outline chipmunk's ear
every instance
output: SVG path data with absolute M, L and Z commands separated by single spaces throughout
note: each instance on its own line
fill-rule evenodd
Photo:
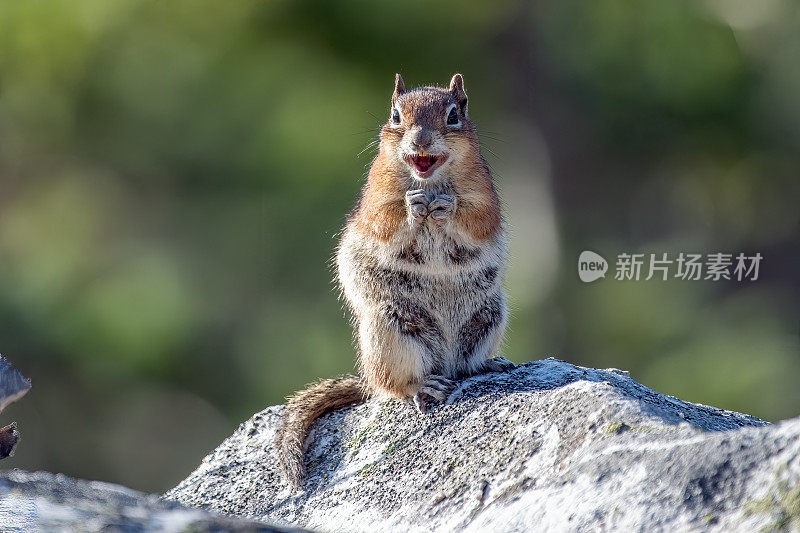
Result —
M 395 87 L 394 92 L 392 98 L 393 105 L 399 97 L 405 92 L 405 87 L 404 82 L 401 75 L 397 72 L 395 79 Z
M 463 114 L 466 115 L 467 107 L 467 101 L 468 101 L 466 93 L 464 89 L 464 84 L 462 74 L 456 73 L 452 78 L 450 84 L 450 90 L 453 94 Z

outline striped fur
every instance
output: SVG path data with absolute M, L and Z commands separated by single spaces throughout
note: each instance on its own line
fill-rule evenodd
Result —
M 467 115 L 467 99 L 460 74 L 453 77 L 450 88 L 424 87 L 407 91 L 398 74 L 392 106 L 402 118 L 399 124 L 390 118 L 380 133 L 380 147 L 356 206 L 349 215 L 337 251 L 336 260 L 340 289 L 352 313 L 359 350 L 360 378 L 324 381 L 290 399 L 284 424 L 277 437 L 284 472 L 296 487 L 302 477 L 302 444 L 309 426 L 322 412 L 352 403 L 366 396 L 418 397 L 452 380 L 477 373 L 506 368 L 506 360 L 493 359 L 501 343 L 508 315 L 502 283 L 507 257 L 507 239 L 491 174 L 481 154 L 476 132 Z M 410 158 L 418 154 L 434 156 L 439 163 L 431 172 L 420 172 Z M 447 125 L 447 113 L 456 106 L 458 126 Z

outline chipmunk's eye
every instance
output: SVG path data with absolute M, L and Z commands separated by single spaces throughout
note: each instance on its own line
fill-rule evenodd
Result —
M 446 122 L 448 126 L 456 126 L 460 125 L 460 122 L 455 105 L 450 107 L 448 114 Z
M 401 123 L 401 119 L 400 114 L 397 108 L 393 108 L 392 111 L 391 120 L 393 124 L 398 125 Z

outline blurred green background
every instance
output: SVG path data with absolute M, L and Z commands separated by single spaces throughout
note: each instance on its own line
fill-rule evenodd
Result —
M 504 352 L 517 363 L 553 355 L 577 364 L 628 369 L 641 382 L 664 393 L 776 420 L 800 414 L 800 355 L 798 351 L 800 148 L 800 6 L 792 0 L 454 2 L 282 1 L 0 0 L 0 350 L 35 383 L 31 393 L 1 415 L 19 422 L 23 438 L 16 455 L 0 466 L 48 470 L 122 483 L 146 491 L 163 491 L 180 480 L 245 418 L 317 378 L 353 371 L 354 354 L 348 322 L 335 293 L 329 263 L 339 231 L 375 152 L 365 148 L 385 119 L 396 70 L 412 85 L 445 84 L 456 70 L 464 73 L 472 112 L 504 201 L 513 244 L 507 283 L 514 312 Z M 757 282 L 578 281 L 576 258 L 586 248 L 613 260 L 619 252 L 760 252 L 764 257 Z

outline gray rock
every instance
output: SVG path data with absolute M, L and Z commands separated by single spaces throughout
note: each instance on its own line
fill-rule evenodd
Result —
M 264 524 L 222 517 L 194 508 L 188 508 L 174 502 L 166 502 L 153 495 L 144 494 L 121 486 L 108 483 L 73 479 L 63 475 L 41 472 L 33 473 L 16 470 L 0 472 L 0 528 L 4 532 L 26 532 L 77 531 L 85 532 L 106 531 L 141 532 L 146 531 L 244 531 L 281 532 L 290 530 Z
M 26 394 L 31 387 L 31 381 L 26 378 L 17 370 L 13 366 L 7 359 L 0 355 L 0 413 L 8 405 L 19 399 Z M 3 459 L 14 454 L 15 447 L 18 443 L 20 436 L 16 423 L 12 423 L 0 428 L 0 459 Z
M 271 520 L 324 531 L 484 531 L 581 530 L 647 531 L 696 529 L 752 531 L 764 527 L 779 527 L 800 520 L 800 418 L 771 425 L 755 417 L 678 400 L 644 387 L 619 370 L 593 370 L 550 359 L 522 365 L 510 373 L 479 376 L 464 381 L 444 404 L 421 416 L 406 401 L 373 401 L 326 415 L 313 426 L 306 458 L 309 475 L 302 491 L 291 491 L 278 475 L 271 442 L 283 407 L 272 407 L 255 415 L 210 454 L 195 471 L 165 497 L 229 515 Z
M 13 366 L 6 358 L 0 355 L 0 412 L 8 405 L 25 395 L 31 387 L 31 381 L 26 378 L 17 370 Z

